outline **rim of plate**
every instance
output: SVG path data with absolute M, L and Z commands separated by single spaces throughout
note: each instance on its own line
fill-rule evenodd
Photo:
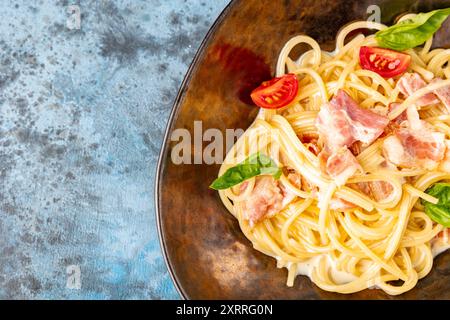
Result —
M 156 173 L 154 187 L 154 194 L 156 221 L 160 246 L 166 265 L 173 283 L 181 298 L 185 300 L 190 298 L 183 288 L 180 284 L 173 268 L 169 261 L 167 250 L 163 236 L 161 221 L 160 192 L 162 174 L 165 167 L 165 161 L 168 151 L 168 145 L 169 135 L 173 128 L 175 120 L 179 110 L 180 104 L 182 101 L 186 92 L 194 71 L 197 65 L 199 60 L 204 56 L 205 50 L 208 46 L 212 37 L 224 20 L 224 19 L 239 0 L 231 0 L 219 15 L 208 31 L 201 43 L 187 71 L 178 91 L 178 93 L 172 107 L 170 114 L 165 130 L 164 136 L 162 141 L 156 169 Z

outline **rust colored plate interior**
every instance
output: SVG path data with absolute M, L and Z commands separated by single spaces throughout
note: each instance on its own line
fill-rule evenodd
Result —
M 168 266 L 178 290 L 184 298 L 193 299 L 450 299 L 450 254 L 443 254 L 435 260 L 432 272 L 411 291 L 398 297 L 392 297 L 379 290 L 367 290 L 355 294 L 347 295 L 325 292 L 314 285 L 307 277 L 298 276 L 292 289 L 286 286 L 287 270 L 276 268 L 275 260 L 253 249 L 251 244 L 243 235 L 236 220 L 230 215 L 222 204 L 217 193 L 207 188 L 217 175 L 219 165 L 194 164 L 173 165 L 170 156 L 173 145 L 169 138 L 174 129 L 183 128 L 194 134 L 194 121 L 202 120 L 203 129 L 216 128 L 224 132 L 228 128 L 247 128 L 256 115 L 257 109 L 249 104 L 248 94 L 258 83 L 273 76 L 277 57 L 284 43 L 295 34 L 307 34 L 314 38 L 327 50 L 333 50 L 336 35 L 340 28 L 354 20 L 367 19 L 367 7 L 375 3 L 382 8 L 383 22 L 390 22 L 399 15 L 409 10 L 431 11 L 434 2 L 437 7 L 450 6 L 447 1 L 386 1 L 372 0 L 366 1 L 286 0 L 282 1 L 236 0 L 227 7 L 208 34 L 187 75 L 173 109 L 160 158 L 156 183 L 156 203 L 161 242 Z M 437 37 L 436 46 L 449 46 L 448 24 Z

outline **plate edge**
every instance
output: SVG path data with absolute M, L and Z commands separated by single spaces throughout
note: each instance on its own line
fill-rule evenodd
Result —
M 173 104 L 165 130 L 161 145 L 156 168 L 156 172 L 154 186 L 154 202 L 159 242 L 163 257 L 173 283 L 181 298 L 185 300 L 191 300 L 190 296 L 186 293 L 180 284 L 170 263 L 168 257 L 167 249 L 163 240 L 163 234 L 161 222 L 160 191 L 160 183 L 162 174 L 165 168 L 164 160 L 165 160 L 168 150 L 168 138 L 174 124 L 175 117 L 178 111 L 179 106 L 185 95 L 187 86 L 191 80 L 193 72 L 198 62 L 205 52 L 206 47 L 208 46 L 213 35 L 221 25 L 225 18 L 231 10 L 240 0 L 231 0 L 219 15 L 210 28 L 201 43 L 193 59 L 179 88 L 178 93 Z

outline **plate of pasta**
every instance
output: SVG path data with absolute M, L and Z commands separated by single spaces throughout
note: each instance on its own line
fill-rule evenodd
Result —
M 402 8 L 391 8 L 383 1 L 351 2 L 336 1 L 335 7 L 317 11 L 323 1 L 264 4 L 234 1 L 223 13 L 205 41 L 179 95 L 161 156 L 157 184 L 157 203 L 161 240 L 171 273 L 182 295 L 187 298 L 264 299 L 324 299 L 449 298 L 448 258 L 450 217 L 450 51 L 446 46 L 450 8 L 437 1 L 438 7 L 411 8 L 406 0 Z M 173 165 L 170 154 L 175 148 L 169 134 L 179 127 L 195 132 L 195 120 L 221 132 L 242 127 L 243 131 L 226 149 L 220 164 L 193 162 Z M 261 30 L 254 30 L 251 17 L 265 24 Z M 251 14 L 253 5 L 260 8 L 258 17 Z M 383 12 L 389 12 L 390 21 L 383 21 Z M 230 28 L 241 30 L 229 36 Z M 261 33 L 278 35 L 269 39 Z

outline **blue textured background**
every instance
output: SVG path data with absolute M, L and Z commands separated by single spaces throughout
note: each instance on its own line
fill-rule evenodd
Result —
M 183 77 L 202 39 L 228 0 L 64 1 L 18 1 L 0 0 L 0 291 L 0 298 L 53 299 L 156 299 L 179 298 L 172 284 L 160 252 L 155 222 L 153 187 L 156 163 L 163 133 L 173 101 Z M 66 267 L 77 264 L 81 270 L 81 290 L 67 289 Z M 71 30 L 65 25 L 68 18 L 67 5 L 78 4 L 81 10 L 81 30 Z

